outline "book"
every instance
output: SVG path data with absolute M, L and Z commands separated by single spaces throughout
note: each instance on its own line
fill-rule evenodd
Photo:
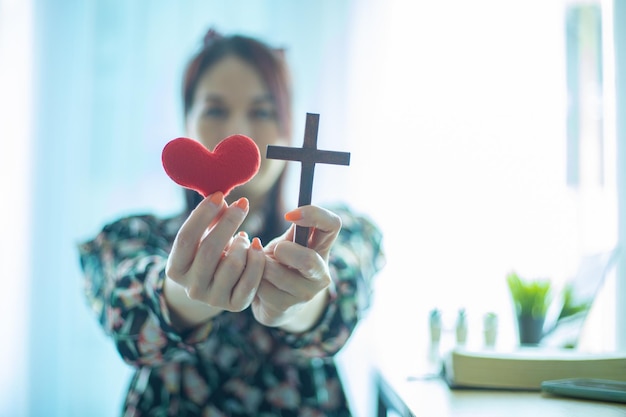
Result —
M 528 390 L 541 390 L 541 385 L 543 381 L 571 378 L 595 378 L 619 381 L 626 381 L 626 352 L 620 353 L 585 353 L 573 350 L 563 349 L 521 348 L 510 352 L 486 351 L 472 351 L 461 349 L 456 349 L 450 352 L 445 359 L 443 365 L 443 374 L 446 381 L 451 388 L 474 388 Z

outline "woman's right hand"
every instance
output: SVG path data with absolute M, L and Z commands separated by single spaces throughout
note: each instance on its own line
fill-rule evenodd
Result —
M 223 311 L 241 311 L 248 307 L 254 298 L 264 270 L 265 258 L 260 241 L 255 237 L 251 243 L 247 235 L 243 232 L 233 236 L 244 220 L 249 210 L 248 199 L 242 198 L 228 206 L 220 191 L 206 198 L 194 209 L 180 229 L 173 244 L 166 267 L 167 277 L 164 292 L 169 308 L 175 313 L 172 319 L 175 326 L 186 328 L 199 324 Z

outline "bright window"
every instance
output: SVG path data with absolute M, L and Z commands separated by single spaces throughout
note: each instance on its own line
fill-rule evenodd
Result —
M 581 185 L 568 186 L 568 109 L 566 13 L 565 2 L 528 1 L 524 2 L 481 1 L 477 2 L 399 2 L 369 3 L 379 20 L 374 29 L 363 19 L 363 28 L 354 35 L 353 92 L 349 132 L 353 156 L 351 189 L 360 205 L 370 209 L 385 230 L 389 264 L 380 281 L 378 315 L 382 322 L 379 331 L 389 330 L 394 348 L 411 350 L 426 344 L 428 310 L 438 308 L 453 322 L 459 308 L 465 308 L 470 316 L 470 340 L 481 343 L 482 315 L 491 310 L 500 316 L 501 338 L 515 338 L 511 303 L 504 277 L 513 270 L 526 277 L 548 277 L 560 282 L 574 272 L 580 256 L 613 248 L 616 243 L 616 193 L 614 177 L 614 138 L 606 131 L 601 146 L 588 136 L 580 154 L 580 167 L 603 175 L 604 183 L 594 182 L 592 175 L 581 171 Z M 391 319 L 401 317 L 401 325 L 389 326 Z M 603 165 L 598 164 L 598 153 L 604 153 Z

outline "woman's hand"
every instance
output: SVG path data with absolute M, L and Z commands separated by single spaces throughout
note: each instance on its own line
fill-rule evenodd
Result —
M 327 304 L 328 288 L 332 283 L 329 271 L 328 262 L 330 250 L 341 228 L 341 219 L 335 214 L 327 210 L 314 206 L 304 206 L 286 214 L 285 218 L 296 225 L 312 228 L 308 242 L 308 247 L 301 246 L 293 242 L 295 227 L 293 226 L 282 236 L 274 240 L 266 247 L 265 252 L 268 256 L 262 279 L 252 305 L 253 314 L 260 323 L 268 326 L 279 327 L 292 332 L 303 332 L 312 327 L 318 320 Z
M 175 315 L 172 319 L 176 327 L 187 328 L 202 322 L 224 310 L 231 311 L 240 311 L 248 307 L 256 294 L 263 273 L 266 257 L 257 237 L 250 243 L 247 235 L 242 232 L 233 237 L 248 213 L 249 205 L 247 199 L 241 198 L 227 207 L 222 194 L 218 192 L 206 198 L 194 209 L 177 234 L 167 263 L 166 272 L 167 278 L 164 292 L 168 305 Z

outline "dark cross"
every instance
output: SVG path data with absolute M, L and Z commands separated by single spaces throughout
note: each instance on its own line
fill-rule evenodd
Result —
M 267 147 L 266 157 L 269 159 L 276 159 L 292 161 L 298 161 L 302 162 L 299 197 L 298 206 L 311 205 L 315 163 L 322 163 L 340 165 L 350 165 L 350 153 L 344 152 L 337 152 L 321 150 L 317 150 L 317 140 L 319 120 L 319 114 L 315 114 L 307 113 L 306 119 L 304 141 L 302 148 L 295 148 L 271 145 Z M 307 246 L 307 241 L 309 232 L 307 227 L 296 226 L 295 242 L 303 246 Z

